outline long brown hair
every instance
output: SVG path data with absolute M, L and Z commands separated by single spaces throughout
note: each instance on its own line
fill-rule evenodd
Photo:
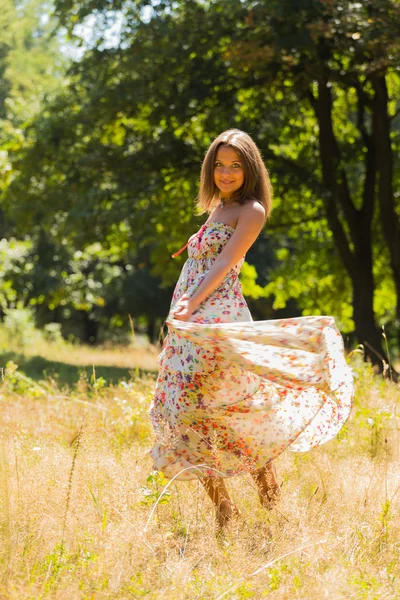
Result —
M 214 173 L 216 154 L 220 146 L 230 146 L 239 154 L 242 159 L 245 177 L 243 186 L 235 193 L 237 201 L 242 204 L 249 199 L 256 199 L 264 206 L 267 219 L 272 209 L 272 188 L 267 168 L 265 166 L 260 151 L 250 136 L 246 133 L 238 129 L 229 129 L 218 136 L 211 144 L 206 153 L 201 170 L 199 198 L 197 205 L 201 214 L 212 211 L 219 194 L 219 190 L 214 182 Z

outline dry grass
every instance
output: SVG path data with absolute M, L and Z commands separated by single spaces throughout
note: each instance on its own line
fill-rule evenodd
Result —
M 157 367 L 157 355 L 160 350 L 155 346 L 148 344 L 142 346 L 138 345 L 127 346 L 125 345 L 108 345 L 102 347 L 94 346 L 69 344 L 65 342 L 61 343 L 51 343 L 43 341 L 24 348 L 24 353 L 28 356 L 39 355 L 48 360 L 52 360 L 56 357 L 58 361 L 82 367 L 94 365 L 132 369 L 133 364 L 135 368 L 147 370 L 155 370 Z
M 276 462 L 282 486 L 282 498 L 276 510 L 269 514 L 259 507 L 251 478 L 235 478 L 227 482 L 243 514 L 221 541 L 216 539 L 211 505 L 197 482 L 173 483 L 155 510 L 145 534 L 146 524 L 164 483 L 161 476 L 149 476 L 152 464 L 147 453 L 152 441 L 147 412 L 154 384 L 152 377 L 108 387 L 103 383 L 90 385 L 83 378 L 75 388 L 60 390 L 51 382 L 36 384 L 9 371 L 0 390 L 1 451 L 0 522 L 0 598 L 27 600 L 47 598 L 65 600 L 135 599 L 200 600 L 263 598 L 280 599 L 399 598 L 400 520 L 400 436 L 397 409 L 400 398 L 399 387 L 372 375 L 370 368 L 358 366 L 357 403 L 352 418 L 336 440 L 307 454 L 287 453 Z

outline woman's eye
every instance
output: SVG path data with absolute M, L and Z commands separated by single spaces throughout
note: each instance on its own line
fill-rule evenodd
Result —
M 232 168 L 234 169 L 241 168 L 241 164 L 239 163 L 233 163 L 231 167 Z M 220 162 L 216 162 L 215 165 L 216 169 L 218 166 L 218 168 L 223 167 L 223 164 Z

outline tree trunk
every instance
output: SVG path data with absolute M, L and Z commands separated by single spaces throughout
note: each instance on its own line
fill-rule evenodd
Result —
M 374 98 L 372 103 L 373 117 L 373 135 L 377 153 L 377 162 L 379 178 L 378 194 L 380 211 L 380 219 L 383 235 L 389 251 L 391 267 L 395 284 L 397 298 L 396 315 L 396 324 L 398 328 L 400 341 L 400 220 L 396 212 L 393 185 L 393 151 L 390 138 L 391 120 L 388 111 L 388 93 L 385 76 L 374 75 L 371 79 L 374 91 Z
M 387 358 L 382 348 L 382 337 L 375 323 L 373 304 L 374 285 L 372 269 L 372 258 L 371 253 L 366 253 L 362 261 L 357 261 L 360 266 L 363 261 L 363 267 L 355 271 L 351 276 L 353 292 L 353 316 L 355 324 L 356 334 L 358 341 L 364 346 L 364 355 L 370 359 L 374 364 L 378 365 L 380 370 L 383 371 L 384 361 L 387 362 Z
M 155 343 L 157 339 L 156 324 L 156 318 L 149 315 L 148 319 L 147 330 L 147 334 L 149 339 L 151 343 Z
M 92 345 L 96 344 L 98 335 L 99 323 L 93 319 L 91 319 L 88 313 L 84 312 L 83 316 L 84 320 L 84 342 Z
M 375 322 L 373 307 L 374 284 L 372 266 L 372 243 L 371 230 L 374 204 L 376 172 L 375 149 L 370 139 L 366 138 L 367 148 L 362 209 L 356 209 L 351 198 L 345 169 L 341 161 L 340 150 L 333 130 L 332 113 L 332 97 L 331 88 L 327 77 L 321 76 L 319 81 L 318 97 L 309 96 L 319 124 L 319 145 L 324 185 L 326 189 L 325 204 L 327 218 L 339 254 L 352 282 L 353 314 L 357 338 L 364 347 L 365 354 L 382 370 L 382 356 L 386 359 L 382 346 L 381 337 Z M 342 226 L 345 221 L 346 227 Z

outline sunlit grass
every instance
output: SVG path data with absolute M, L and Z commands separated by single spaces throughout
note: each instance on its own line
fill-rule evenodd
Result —
M 14 338 L 12 332 L 7 331 L 4 327 L 0 327 L 0 352 L 3 367 L 9 360 L 18 365 L 21 371 L 36 380 L 50 378 L 56 380 L 60 386 L 66 383 L 70 385 L 75 384 L 84 374 L 89 379 L 95 377 L 104 379 L 108 382 L 116 382 L 146 373 L 157 373 L 157 356 L 160 352 L 160 348 L 149 343 L 142 336 L 134 336 L 130 345 L 107 344 L 100 346 L 79 345 L 66 342 L 62 340 L 56 341 L 47 341 L 38 330 L 33 329 L 30 336 L 18 336 Z
M 399 572 L 400 544 L 400 474 L 399 387 L 374 375 L 369 367 L 355 365 L 357 377 L 356 405 L 351 419 L 335 440 L 307 454 L 286 453 L 277 462 L 283 497 L 272 514 L 259 507 L 251 477 L 233 478 L 227 484 L 242 513 L 221 541 L 216 538 L 211 505 L 197 481 L 173 483 L 148 520 L 165 483 L 161 475 L 151 474 L 152 465 L 148 453 L 153 438 L 146 412 L 154 389 L 154 376 L 143 376 L 111 385 L 103 378 L 82 376 L 76 385 L 60 387 L 53 379 L 35 381 L 19 372 L 10 364 L 0 388 L 1 460 L 0 597 L 14 599 L 162 599 L 172 600 L 269 598 L 276 599 L 301 598 L 400 598 Z
M 103 346 L 74 345 L 65 343 L 60 344 L 43 342 L 41 344 L 30 347 L 24 351 L 28 356 L 39 355 L 49 360 L 53 360 L 56 356 L 58 361 L 65 362 L 72 365 L 83 366 L 87 366 L 96 365 L 129 369 L 137 368 L 144 370 L 155 370 L 157 367 L 156 360 L 159 349 L 149 344 L 143 345 L 140 344 L 128 346 L 111 344 Z

